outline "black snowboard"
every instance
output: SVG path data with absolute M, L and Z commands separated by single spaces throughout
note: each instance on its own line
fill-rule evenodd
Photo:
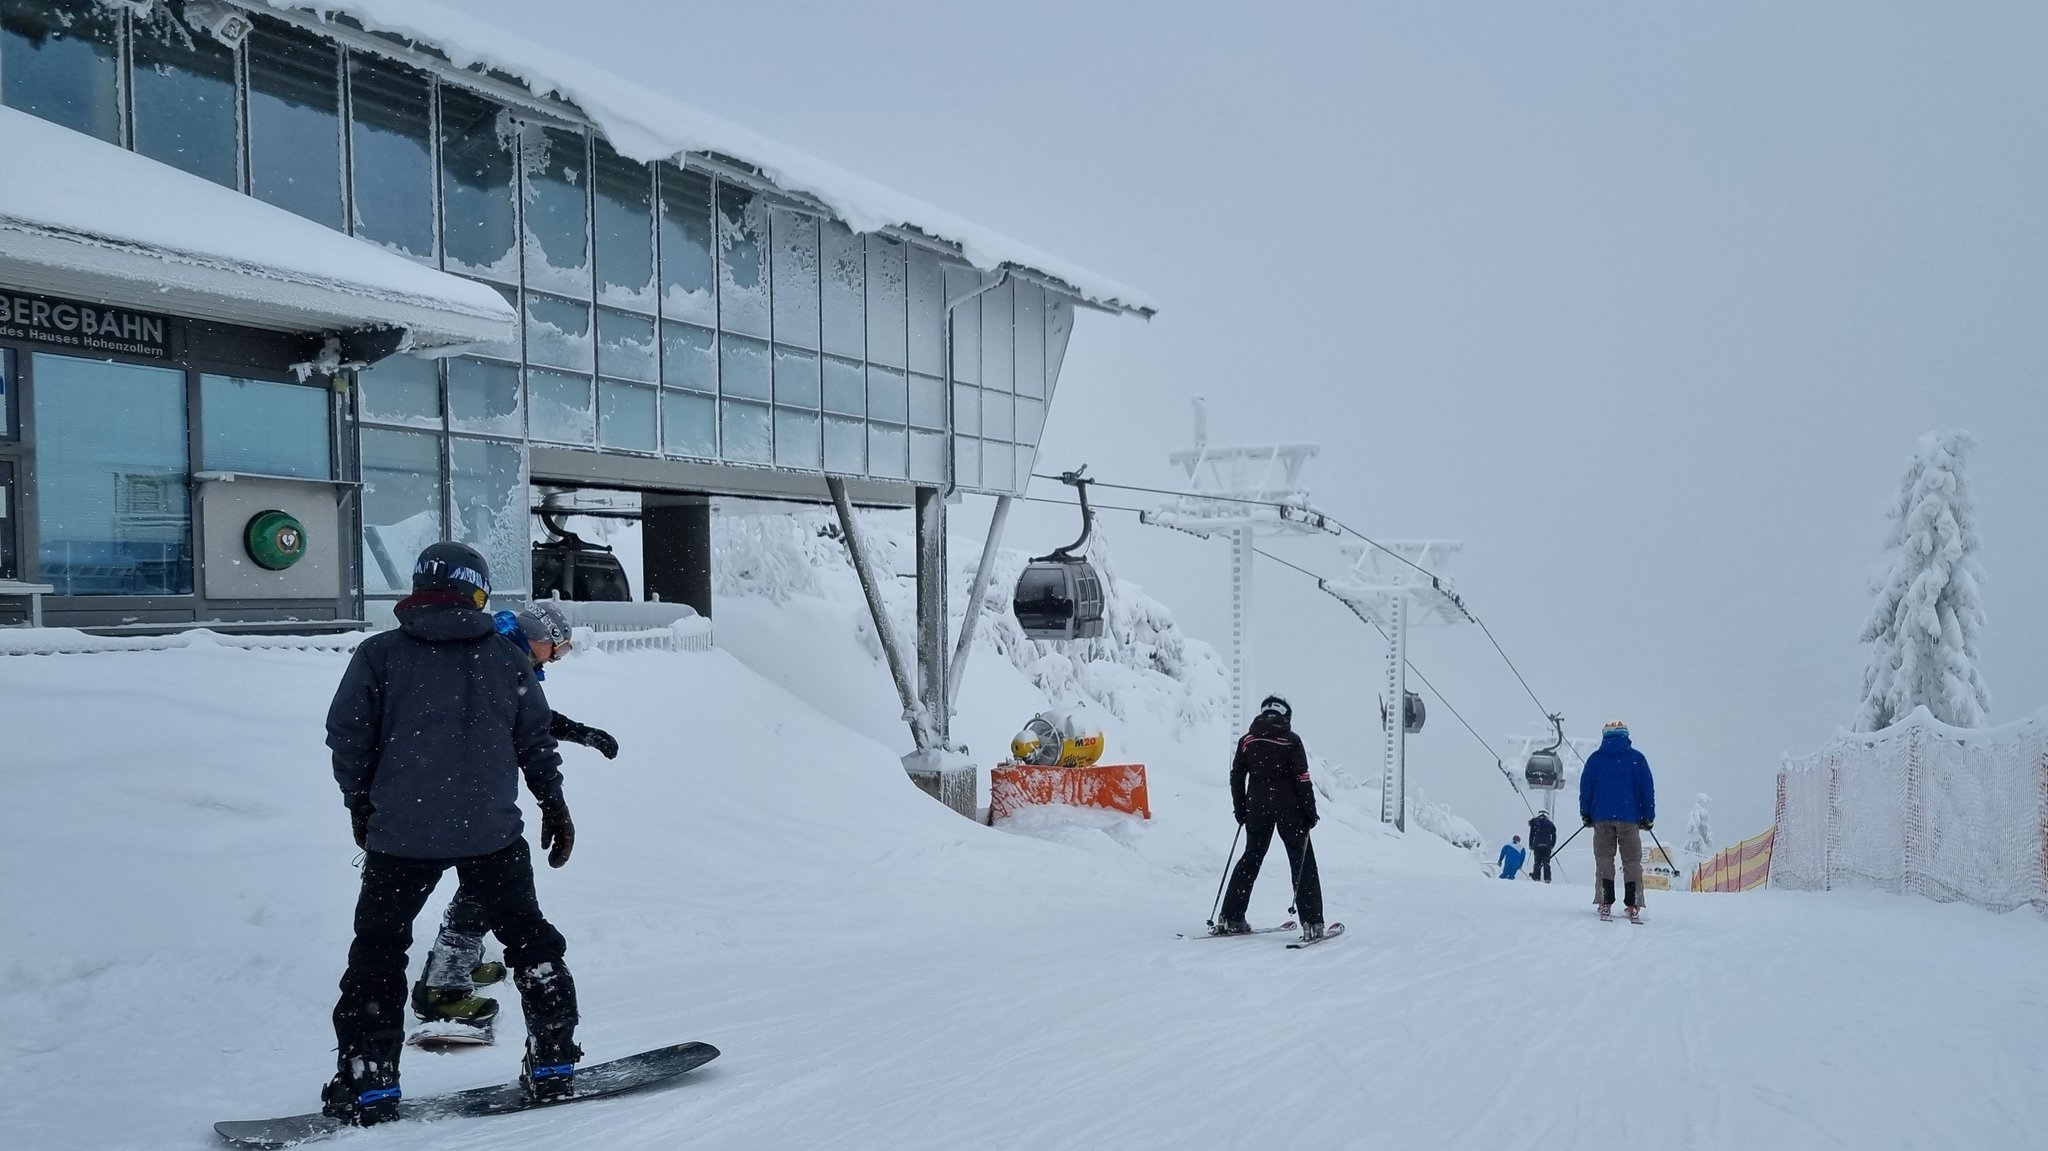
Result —
M 644 1052 L 604 1063 L 577 1067 L 573 1095 L 541 1104 L 531 1102 L 516 1082 L 400 1101 L 399 1120 L 423 1120 L 508 1113 L 540 1106 L 552 1107 L 648 1087 L 674 1078 L 714 1059 L 721 1053 L 709 1043 L 691 1042 Z M 214 1130 L 230 1145 L 251 1148 L 287 1148 L 347 1130 L 345 1124 L 317 1113 L 265 1120 L 217 1122 Z

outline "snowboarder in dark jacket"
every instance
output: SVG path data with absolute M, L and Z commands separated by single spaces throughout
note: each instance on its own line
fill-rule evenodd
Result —
M 1580 812 L 1584 825 L 1593 828 L 1598 887 L 1595 900 L 1603 917 L 1609 915 L 1614 901 L 1614 853 L 1621 853 L 1627 913 L 1631 921 L 1641 921 L 1643 861 L 1642 832 L 1652 828 L 1655 815 L 1654 782 L 1646 757 L 1632 747 L 1628 727 L 1617 720 L 1604 726 L 1601 746 L 1586 761 L 1580 778 Z
M 1551 857 L 1556 844 L 1556 826 L 1546 812 L 1537 812 L 1529 822 L 1529 845 L 1533 858 L 1530 875 L 1532 880 L 1551 882 Z
M 542 812 L 541 844 L 554 867 L 568 862 L 575 833 L 562 792 L 556 741 L 548 734 L 551 710 L 527 660 L 498 636 L 484 607 L 490 590 L 489 567 L 473 549 L 446 541 L 424 549 L 413 570 L 413 594 L 395 606 L 399 627 L 361 642 L 332 700 L 326 726 L 334 774 L 352 818 L 355 841 L 365 852 L 352 944 L 333 1017 L 339 1052 L 337 1073 L 322 1092 L 324 1113 L 363 1126 L 396 1116 L 410 927 L 442 874 L 451 866 L 484 905 L 490 926 L 504 942 L 526 1018 L 528 1038 L 520 1082 L 536 1097 L 553 1098 L 569 1092 L 580 1051 L 572 1038 L 578 1019 L 574 983 L 563 962 L 565 940 L 541 913 L 516 793 L 521 774 Z
M 475 993 L 476 985 L 494 983 L 504 977 L 503 963 L 483 963 L 484 937 L 490 929 L 484 902 L 466 887 L 458 886 L 410 999 L 415 1015 L 430 1025 L 421 1036 L 442 1041 L 490 1043 L 498 1001 Z M 501 611 L 494 616 L 495 630 L 531 662 L 536 680 L 546 680 L 546 667 L 568 653 L 571 646 L 571 629 L 559 606 L 538 600 L 517 612 Z M 612 760 L 619 752 L 617 741 L 606 731 L 578 723 L 559 711 L 551 711 L 549 733 L 556 741 L 584 745 Z
M 1245 849 L 1232 874 L 1216 930 L 1223 935 L 1249 932 L 1245 918 L 1254 885 L 1276 830 L 1289 858 L 1296 908 L 1305 938 L 1318 938 L 1325 932 L 1320 881 L 1308 833 L 1319 820 L 1304 746 L 1291 730 L 1291 706 L 1279 696 L 1268 696 L 1235 751 L 1230 776 L 1235 817 L 1245 830 Z

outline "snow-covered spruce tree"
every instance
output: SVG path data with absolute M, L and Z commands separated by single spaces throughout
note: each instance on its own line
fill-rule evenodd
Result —
M 1904 476 L 1899 497 L 1889 513 L 1888 572 L 1874 585 L 1875 603 L 1860 640 L 1872 645 L 1854 730 L 1873 731 L 1889 726 L 1924 704 L 1938 720 L 1959 727 L 1981 727 L 1989 707 L 1989 691 L 1977 666 L 1977 646 L 1985 619 L 1979 594 L 1983 580 L 1972 500 L 1962 468 L 1975 439 L 1966 431 L 1930 432 L 1920 438 Z
M 1686 841 L 1681 849 L 1682 853 L 1702 859 L 1710 858 L 1714 853 L 1713 838 L 1710 829 L 1708 807 L 1711 801 L 1706 793 L 1698 793 L 1687 819 Z

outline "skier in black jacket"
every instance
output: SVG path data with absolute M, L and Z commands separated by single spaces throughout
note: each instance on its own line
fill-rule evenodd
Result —
M 1551 882 L 1551 856 L 1556 844 L 1556 827 L 1546 812 L 1537 812 L 1529 822 L 1529 844 L 1534 860 L 1530 874 L 1531 880 L 1539 880 L 1546 883 Z
M 495 999 L 474 994 L 475 985 L 498 982 L 505 975 L 502 963 L 483 964 L 484 937 L 490 929 L 484 902 L 465 887 L 458 886 L 425 962 L 420 980 L 412 987 L 411 1002 L 415 1015 L 429 1025 L 419 1038 L 449 1042 L 490 1043 L 499 1005 Z M 495 630 L 531 662 L 536 680 L 546 680 L 546 668 L 571 649 L 571 629 L 560 608 L 547 601 L 535 601 L 517 612 L 503 611 L 494 616 Z M 551 711 L 549 734 L 559 742 L 581 744 L 611 759 L 618 755 L 618 742 L 606 731 L 576 722 L 559 711 Z
M 395 607 L 400 626 L 361 642 L 337 690 L 326 722 L 333 769 L 365 857 L 348 963 L 333 1016 L 339 1051 L 337 1073 L 322 1092 L 324 1113 L 362 1126 L 396 1117 L 410 927 L 441 876 L 451 866 L 484 906 L 519 988 L 528 1031 L 521 1083 L 539 1099 L 568 1094 L 580 1052 L 572 1037 L 578 1018 L 574 983 L 563 962 L 564 938 L 541 914 L 516 794 L 521 773 L 542 812 L 541 844 L 555 868 L 568 861 L 575 833 L 562 793 L 556 742 L 548 733 L 551 710 L 527 660 L 497 636 L 486 605 L 490 586 L 488 565 L 473 549 L 444 541 L 422 551 L 413 571 L 413 594 Z
M 1291 730 L 1291 706 L 1279 696 L 1268 696 L 1236 749 L 1230 774 L 1235 818 L 1246 829 L 1245 851 L 1233 871 L 1216 930 L 1222 935 L 1249 932 L 1245 917 L 1253 887 L 1276 830 L 1285 848 L 1294 885 L 1295 904 L 1305 939 L 1319 938 L 1325 932 L 1320 881 L 1308 833 L 1319 820 L 1304 746 Z

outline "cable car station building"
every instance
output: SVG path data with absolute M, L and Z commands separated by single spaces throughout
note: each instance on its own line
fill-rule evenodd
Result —
M 633 593 L 711 611 L 710 498 L 728 496 L 916 509 L 927 553 L 919 569 L 920 663 L 943 680 L 945 506 L 956 493 L 1017 494 L 1028 478 L 1078 310 L 1151 314 L 1137 294 L 482 23 L 412 0 L 7 0 L 0 4 L 0 132 L 17 162 L 0 195 L 0 617 L 101 630 L 350 628 L 388 617 L 422 545 L 449 537 L 488 557 L 501 598 L 529 594 L 535 491 L 565 488 L 640 492 L 646 561 Z

